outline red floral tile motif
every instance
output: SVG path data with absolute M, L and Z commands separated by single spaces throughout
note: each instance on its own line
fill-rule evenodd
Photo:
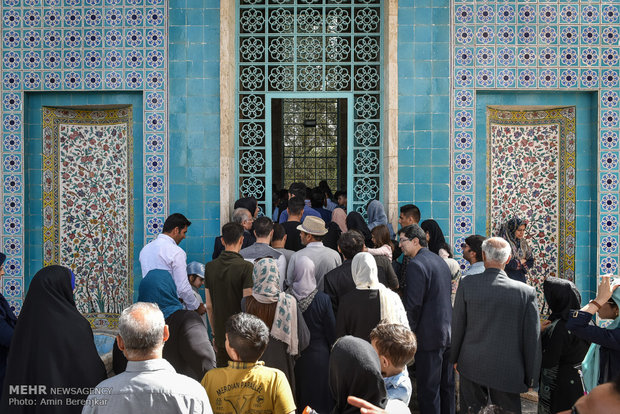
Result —
M 542 296 L 542 281 L 550 275 L 574 280 L 575 210 L 575 112 L 574 107 L 513 111 L 504 108 L 496 109 L 490 107 L 487 112 L 488 122 L 488 164 L 489 168 L 488 185 L 488 229 L 495 234 L 503 222 L 516 215 L 528 222 L 525 236 L 533 251 L 535 263 L 528 273 L 528 281 Z
M 78 111 L 47 108 L 44 115 L 44 257 L 46 265 L 56 263 L 69 267 L 74 272 L 76 285 L 74 295 L 78 309 L 97 327 L 111 327 L 115 325 L 114 320 L 131 301 L 132 235 L 133 219 L 132 215 L 131 110 L 127 108 L 102 111 Z

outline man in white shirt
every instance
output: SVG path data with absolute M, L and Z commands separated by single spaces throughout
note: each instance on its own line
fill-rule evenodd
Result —
M 465 239 L 464 243 L 461 245 L 463 252 L 463 258 L 467 260 L 471 265 L 464 273 L 463 272 L 461 277 L 463 277 L 474 274 L 479 274 L 485 271 L 484 263 L 482 259 L 482 244 L 485 239 L 485 237 L 478 235 L 471 235 Z
M 174 213 L 167 218 L 164 224 L 162 232 L 157 238 L 146 245 L 141 251 L 139 257 L 143 278 L 147 275 L 150 270 L 157 269 L 165 270 L 171 273 L 177 289 L 177 293 L 179 297 L 183 302 L 187 309 L 192 310 L 196 310 L 201 315 L 206 312 L 205 306 L 198 301 L 188 280 L 186 268 L 186 253 L 178 245 L 185 237 L 189 226 L 191 223 L 185 216 L 179 213 Z

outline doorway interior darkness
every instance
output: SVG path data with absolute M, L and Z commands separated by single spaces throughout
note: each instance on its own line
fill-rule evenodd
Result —
M 326 180 L 333 191 L 347 188 L 347 98 L 329 98 L 325 99 L 303 98 L 271 99 L 272 148 L 272 181 L 276 189 L 288 188 L 292 182 L 303 182 L 310 187 L 317 186 L 321 180 Z

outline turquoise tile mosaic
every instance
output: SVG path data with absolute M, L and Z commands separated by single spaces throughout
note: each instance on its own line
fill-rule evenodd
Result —
M 399 205 L 414 203 L 421 209 L 422 219 L 433 218 L 440 222 L 445 235 L 450 233 L 448 223 L 449 218 L 450 152 L 449 126 L 450 106 L 450 11 L 449 2 L 436 0 L 427 2 L 411 1 L 400 1 L 398 8 L 398 69 L 399 91 L 399 155 L 398 162 L 400 171 L 410 168 L 414 169 L 413 181 L 410 174 L 399 174 L 399 184 L 398 201 Z
M 576 264 L 577 278 L 618 271 L 618 250 L 598 250 L 605 239 L 617 235 L 618 181 L 618 99 L 619 89 L 618 50 L 620 7 L 615 1 L 585 1 L 579 2 L 557 1 L 492 1 L 481 3 L 469 0 L 463 1 L 452 1 L 450 23 L 452 30 L 452 70 L 451 111 L 453 122 L 451 128 L 452 144 L 452 195 L 470 197 L 473 206 L 464 211 L 453 206 L 451 214 L 452 236 L 453 243 L 472 229 L 485 230 L 479 219 L 485 215 L 475 213 L 484 208 L 485 200 L 479 197 L 480 186 L 477 182 L 483 175 L 478 172 L 486 167 L 478 153 L 485 150 L 471 143 L 480 141 L 479 120 L 471 123 L 469 108 L 479 106 L 480 93 L 485 90 L 502 91 L 506 104 L 512 105 L 521 102 L 528 105 L 541 104 L 557 98 L 560 105 L 576 101 L 577 107 L 589 108 L 593 121 L 591 125 L 577 124 L 577 134 L 585 153 L 579 153 L 577 180 L 584 184 L 596 181 L 597 185 L 582 188 L 577 203 L 580 226 L 577 237 L 578 245 L 587 250 Z M 514 90 L 539 92 L 528 103 L 514 97 Z M 593 91 L 576 97 L 572 95 L 554 96 L 559 91 Z M 592 282 L 584 282 L 579 284 L 592 290 Z M 590 100 L 594 96 L 595 104 L 583 103 Z
M 156 156 L 167 161 L 168 136 L 167 69 L 168 42 L 167 37 L 168 4 L 161 0 L 2 0 L 2 63 L 0 116 L 2 120 L 3 156 L 11 156 L 23 163 L 26 148 L 33 155 L 41 152 L 40 144 L 34 140 L 24 143 L 30 131 L 24 128 L 24 94 L 28 92 L 75 91 L 136 91 L 142 93 L 143 119 L 143 158 L 139 164 L 146 164 L 149 158 Z M 23 286 L 26 269 L 23 264 L 27 259 L 32 266 L 41 266 L 37 254 L 26 256 L 25 239 L 36 240 L 24 234 L 24 209 L 11 207 L 13 201 L 17 205 L 29 204 L 25 191 L 26 177 L 28 186 L 39 178 L 36 174 L 25 177 L 23 171 L 13 171 L 5 165 L 2 172 L 5 207 L 2 217 L 5 227 L 11 222 L 19 223 L 18 231 L 11 235 L 3 234 L 2 245 L 9 258 L 5 266 L 10 283 L 3 279 L 4 292 L 18 312 L 24 291 Z M 140 245 L 156 235 L 154 224 L 161 225 L 167 213 L 168 164 L 164 162 L 161 171 L 144 171 L 142 210 L 136 217 L 136 223 L 142 224 L 144 237 L 135 242 Z M 58 105 L 74 105 L 78 101 L 58 100 Z M 31 119 L 40 118 L 38 110 L 33 110 Z M 38 104 L 35 99 L 29 105 Z

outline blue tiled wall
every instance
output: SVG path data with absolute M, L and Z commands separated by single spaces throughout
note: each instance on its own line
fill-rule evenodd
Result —
M 486 105 L 574 105 L 577 109 L 576 115 L 577 123 L 576 137 L 577 171 L 577 207 L 576 230 L 577 244 L 575 270 L 575 283 L 586 299 L 596 291 L 596 279 L 591 276 L 596 274 L 597 247 L 597 214 L 597 150 L 596 145 L 597 127 L 598 95 L 594 92 L 573 92 L 569 91 L 557 92 L 478 91 L 476 95 L 476 189 L 475 234 L 487 234 L 486 224 L 487 194 L 487 174 Z
M 448 236 L 450 228 L 450 147 L 449 143 L 450 107 L 450 89 L 449 78 L 450 56 L 450 17 L 449 0 L 441 0 L 417 1 L 399 1 L 398 16 L 398 27 L 399 139 L 398 201 L 400 205 L 414 203 L 421 209 L 422 220 L 434 217 Z
M 111 105 L 115 104 L 132 105 L 133 115 L 133 187 L 134 217 L 134 243 L 133 250 L 134 260 L 133 264 L 134 274 L 140 275 L 138 255 L 142 245 L 141 241 L 144 236 L 144 219 L 141 213 L 143 208 L 143 109 L 142 105 L 143 101 L 142 93 L 130 92 L 51 92 L 45 93 L 33 92 L 25 94 L 24 112 L 25 116 L 25 126 L 24 130 L 25 138 L 24 152 L 25 166 L 25 191 L 26 209 L 24 213 L 25 225 L 25 267 L 24 271 L 26 290 L 35 273 L 43 267 L 43 246 L 42 157 L 42 106 L 51 106 Z M 134 278 L 134 291 L 137 291 L 138 278 Z
M 170 3 L 169 26 L 169 128 L 170 143 L 169 148 L 170 185 L 169 190 L 169 213 L 180 212 L 186 215 L 192 223 L 186 239 L 181 245 L 187 253 L 189 261 L 196 260 L 204 263 L 206 255 L 210 259 L 213 247 L 214 237 L 220 234 L 219 223 L 219 181 L 220 177 L 219 158 L 219 0 L 175 0 Z

